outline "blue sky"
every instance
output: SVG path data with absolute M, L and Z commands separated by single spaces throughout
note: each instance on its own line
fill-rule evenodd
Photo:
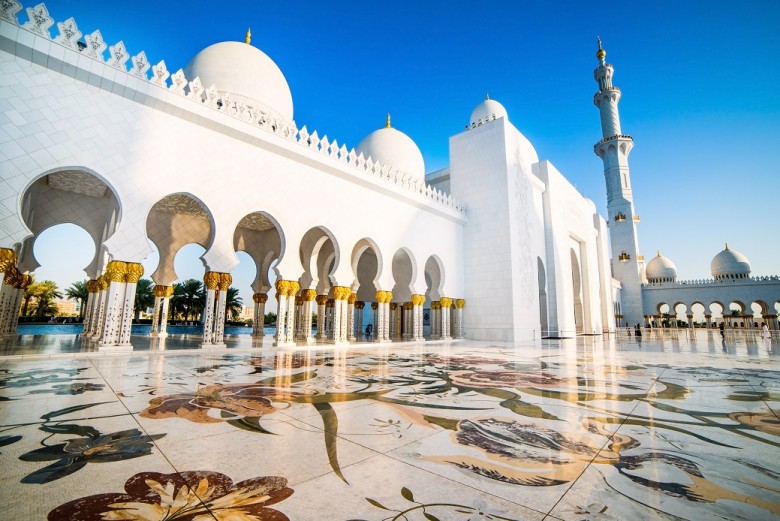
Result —
M 623 132 L 633 136 L 636 144 L 630 158 L 635 205 L 640 218 L 639 247 L 648 260 L 659 250 L 676 263 L 680 279 L 710 277 L 710 260 L 725 244 L 749 257 L 755 275 L 780 274 L 778 228 L 780 183 L 780 2 L 665 1 L 621 3 L 587 2 L 276 2 L 96 2 L 79 0 L 45 2 L 56 22 L 73 16 L 83 34 L 99 29 L 109 45 L 123 40 L 131 56 L 143 50 L 153 64 L 164 58 L 171 72 L 184 67 L 200 49 L 223 40 L 242 40 L 247 27 L 252 27 L 252 43 L 275 60 L 292 88 L 296 123 L 353 147 L 367 134 L 383 125 L 386 112 L 392 113 L 393 126 L 408 134 L 421 148 L 429 172 L 448 165 L 448 137 L 462 131 L 474 106 L 488 94 L 506 106 L 511 122 L 532 141 L 542 159 L 548 159 L 605 213 L 606 199 L 602 165 L 591 149 L 600 136 L 598 110 L 593 106 L 596 35 L 600 35 L 615 70 L 614 83 L 624 93 L 620 105 Z M 36 255 L 45 263 L 36 276 L 55 279 L 63 286 L 84 277 L 80 264 L 66 273 L 61 258 L 47 262 L 46 243 L 56 244 L 51 233 L 36 245 Z M 194 251 L 182 253 L 180 276 L 201 278 L 203 271 Z M 249 302 L 251 272 L 244 261 L 233 275 L 245 300 Z

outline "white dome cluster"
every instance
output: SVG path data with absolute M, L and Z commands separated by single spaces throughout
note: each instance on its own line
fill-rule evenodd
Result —
M 187 78 L 192 79 L 199 77 L 205 89 L 214 84 L 221 93 L 229 93 L 232 99 L 241 99 L 248 105 L 282 118 L 290 123 L 293 119 L 293 105 L 291 93 L 286 80 L 278 66 L 264 52 L 246 43 L 229 41 L 215 44 L 203 49 L 189 62 L 184 72 Z
M 645 269 L 645 274 L 648 282 L 653 283 L 674 282 L 677 276 L 677 269 L 674 263 L 669 259 L 661 255 L 659 250 L 656 257 L 651 260 L 647 265 Z
M 725 249 L 717 254 L 711 262 L 711 269 L 712 275 L 716 280 L 731 279 L 739 279 L 749 277 L 751 271 L 750 264 L 746 256 L 734 250 L 730 250 L 727 243 Z
M 366 159 L 370 158 L 375 162 L 379 162 L 402 172 L 410 175 L 415 179 L 424 180 L 425 168 L 423 156 L 414 141 L 405 134 L 390 126 L 390 119 L 388 114 L 386 126 L 372 132 L 363 139 L 355 149 L 356 154 L 362 154 Z

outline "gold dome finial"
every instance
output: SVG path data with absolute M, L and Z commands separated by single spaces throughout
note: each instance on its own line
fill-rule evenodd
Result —
M 725 243 L 725 251 L 728 251 L 729 249 L 728 243 Z
M 485 101 L 490 100 L 489 93 L 486 93 L 486 94 L 485 100 L 487 100 Z
M 250 44 L 251 42 L 251 28 L 248 28 L 245 37 L 245 44 Z
M 390 113 L 387 113 L 386 118 L 386 127 L 384 128 L 391 128 L 391 118 Z
M 661 257 L 660 250 L 657 250 L 657 257 Z
M 603 49 L 602 44 L 600 37 L 597 36 L 598 48 L 598 50 L 596 54 L 597 59 L 602 60 L 606 57 L 606 51 Z

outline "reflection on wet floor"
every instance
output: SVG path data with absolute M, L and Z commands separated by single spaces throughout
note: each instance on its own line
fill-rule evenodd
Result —
M 226 351 L 201 351 L 196 337 L 170 337 L 162 341 L 133 336 L 133 353 L 90 353 L 96 346 L 77 337 L 21 337 L 3 342 L 0 363 L 0 449 L 3 456 L 3 519 L 354 519 L 377 520 L 564 519 L 776 519 L 780 511 L 780 366 L 774 346 L 756 334 L 676 330 L 633 336 L 600 336 L 510 344 L 469 341 L 358 345 L 337 348 L 322 344 L 303 349 L 278 349 L 245 336 L 230 338 Z

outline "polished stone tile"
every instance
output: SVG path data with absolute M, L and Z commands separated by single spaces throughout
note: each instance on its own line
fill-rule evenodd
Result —
M 76 343 L 65 343 L 76 358 L 0 359 L 0 501 L 11 504 L 9 519 L 43 519 L 52 508 L 80 497 L 101 494 L 95 508 L 106 508 L 127 486 L 139 493 L 152 483 L 190 498 L 194 510 L 204 508 L 194 491 L 201 485 L 215 494 L 262 493 L 267 507 L 294 519 L 390 519 L 407 510 L 406 519 L 530 519 L 771 519 L 780 503 L 780 357 L 747 338 L 728 338 L 725 353 L 720 339 L 699 331 L 646 334 L 639 343 L 636 338 L 594 337 L 520 344 L 453 342 L 277 349 L 232 338 L 231 348 L 220 352 L 198 352 L 196 339 L 168 339 L 173 350 L 155 351 L 147 338 L 140 351 L 120 355 L 76 354 Z M 23 342 L 19 349 L 37 348 L 56 357 L 56 341 Z M 61 453 L 68 446 L 76 468 Z
M 361 519 L 365 520 L 400 519 L 409 521 L 487 519 L 508 519 L 520 521 L 542 520 L 545 514 L 485 492 L 477 490 L 386 456 L 377 455 L 371 458 L 347 467 L 345 473 L 349 482 L 345 482 L 330 474 L 296 485 L 295 492 L 279 509 L 288 515 L 289 519 Z M 312 502 L 307 499 L 316 496 L 328 499 L 322 501 Z

